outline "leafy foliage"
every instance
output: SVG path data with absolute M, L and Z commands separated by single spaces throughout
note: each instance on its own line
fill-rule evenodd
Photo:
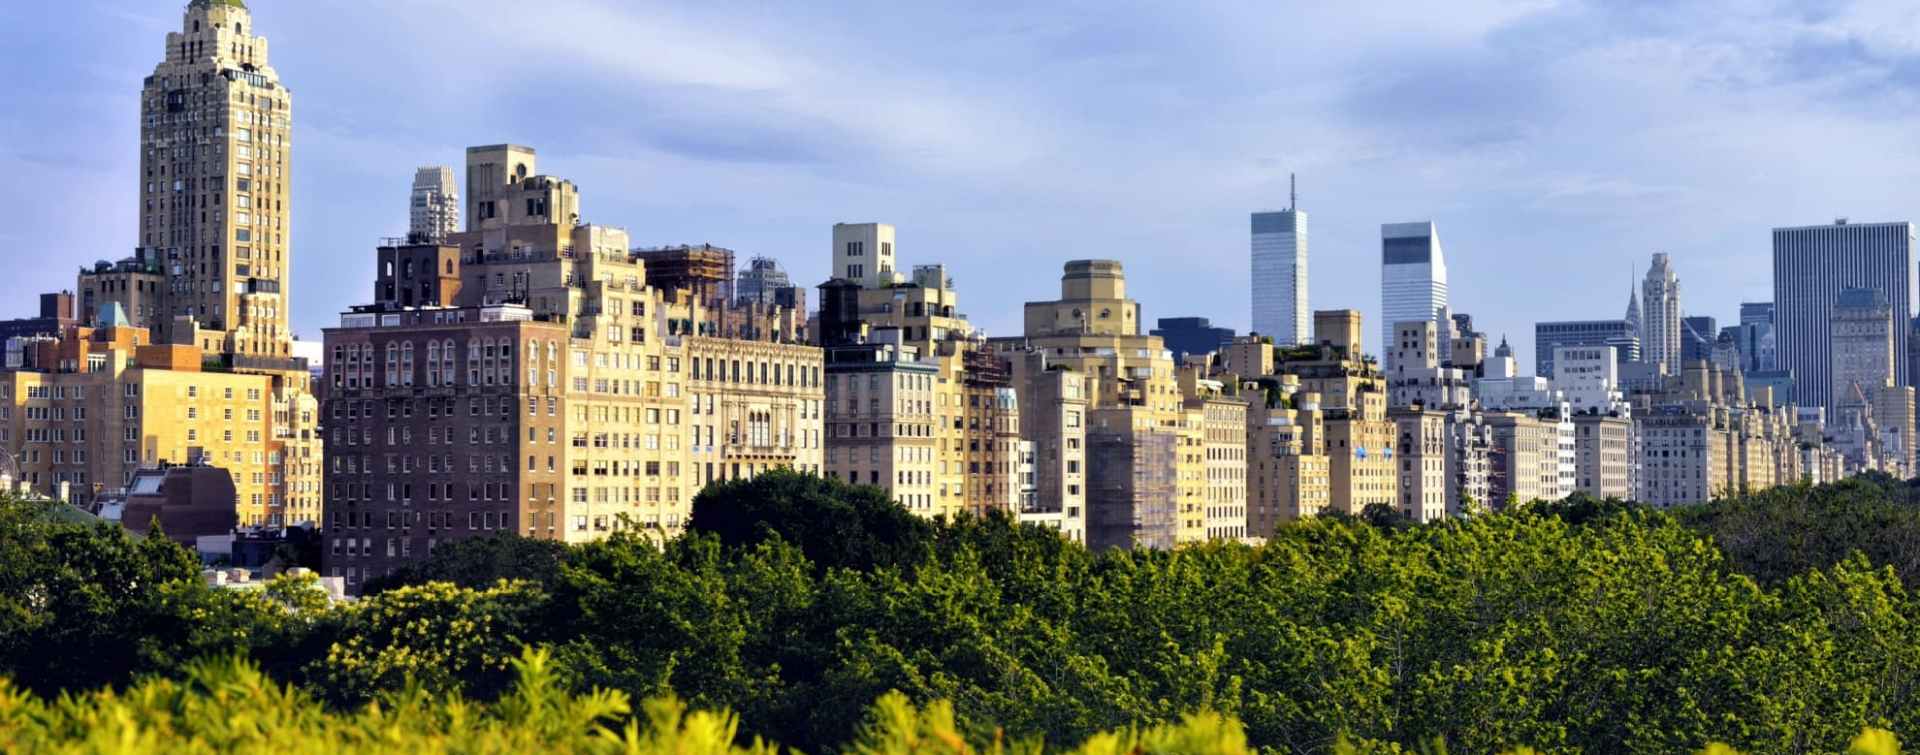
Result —
M 773 740 L 808 752 L 1028 752 L 1072 742 L 1086 752 L 1498 752 L 1520 744 L 1545 752 L 1698 752 L 1715 742 L 1756 754 L 1886 748 L 1884 732 L 1920 732 L 1920 601 L 1909 591 L 1902 539 L 1920 531 L 1907 485 L 1884 479 L 1778 490 L 1672 514 L 1584 498 L 1425 526 L 1390 517 L 1328 518 L 1285 525 L 1262 547 L 1218 543 L 1169 551 L 1091 551 L 999 516 L 933 524 L 910 517 L 872 490 L 788 474 L 710 489 L 697 503 L 693 533 L 662 545 L 632 534 L 564 549 L 509 540 L 440 550 L 412 576 L 354 605 L 320 607 L 294 582 L 252 595 L 203 588 L 170 544 L 131 540 L 106 528 L 48 523 L 17 506 L 0 506 L 0 629 L 0 660 L 20 685 L 45 693 L 130 685 L 123 694 L 208 694 L 208 666 L 187 659 L 240 654 L 265 672 L 244 693 L 297 698 L 328 725 L 433 737 L 457 750 L 470 728 L 524 718 L 536 699 L 566 723 L 544 730 L 567 749 L 682 730 L 738 747 Z M 66 680 L 35 649 L 60 648 L 81 670 Z M 685 699 L 639 717 L 612 701 Z M 118 641 L 133 649 L 86 656 L 83 643 Z M 0 714 L 3 735 L 44 716 Z M 399 726 L 382 717 L 408 704 L 422 719 Z M 88 558 L 52 556 L 54 542 L 75 543 Z M 99 692 L 81 706 L 110 707 L 122 698 Z M 694 721 L 686 708 L 733 713 Z M 98 600 L 52 596 L 45 584 Z M 17 710 L 42 710 L 16 692 Z M 543 687 L 525 682 L 534 662 Z
M 709 485 L 694 499 L 689 531 L 714 535 L 727 547 L 754 545 L 776 537 L 799 547 L 811 561 L 824 568 L 866 569 L 909 562 L 918 558 L 921 545 L 933 537 L 934 525 L 900 508 L 880 487 L 850 486 L 834 480 L 777 470 L 749 481 L 735 480 Z
M 404 567 L 393 574 L 369 580 L 363 589 L 363 594 L 372 595 L 407 586 L 441 582 L 469 588 L 487 588 L 503 580 L 531 582 L 542 589 L 551 589 L 557 580 L 560 567 L 568 552 L 565 545 L 555 541 L 532 539 L 503 534 L 499 536 L 473 538 L 444 543 L 434 549 L 431 558 Z
M 1892 567 L 1909 586 L 1920 586 L 1920 491 L 1912 483 L 1877 474 L 1823 486 L 1796 485 L 1727 499 L 1677 512 L 1682 522 L 1715 540 L 1740 570 L 1765 584 L 1776 585 L 1808 570 L 1830 567 L 1857 551 L 1865 554 L 1874 563 Z

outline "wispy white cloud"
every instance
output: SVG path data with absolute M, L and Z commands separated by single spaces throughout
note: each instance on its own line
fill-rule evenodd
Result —
M 1245 325 L 1245 212 L 1285 204 L 1287 172 L 1301 172 L 1303 205 L 1313 213 L 1314 306 L 1377 309 L 1377 225 L 1427 217 L 1440 222 L 1453 265 L 1455 305 L 1527 352 L 1532 320 L 1616 315 L 1626 286 L 1569 285 L 1570 271 L 1625 272 L 1655 249 L 1674 252 L 1687 283 L 1688 310 L 1730 316 L 1740 299 L 1765 297 L 1766 228 L 1832 217 L 1910 218 L 1920 194 L 1920 160 L 1911 155 L 1911 118 L 1920 111 L 1920 6 L 1901 0 L 1465 0 L 1451 3 L 1157 2 L 841 2 L 828 5 L 590 0 L 398 0 L 386 4 L 253 0 L 256 19 L 296 100 L 295 313 L 308 329 L 363 296 L 369 244 L 398 226 L 406 182 L 415 163 L 458 161 L 464 145 L 513 140 L 540 147 L 545 169 L 582 182 L 589 219 L 629 227 L 638 241 L 708 241 L 781 257 L 802 281 L 824 277 L 827 226 L 842 219 L 897 222 L 908 262 L 946 261 L 965 284 L 966 310 L 995 333 L 1018 329 L 1021 301 L 1053 294 L 1061 261 L 1082 256 L 1124 259 L 1150 316 L 1192 314 Z M 0 141 L 41 158 L 22 170 L 67 186 L 68 203 L 0 184 L 0 201 L 31 207 L 23 234 L 61 244 L 123 250 L 132 239 L 133 96 L 173 15 L 130 0 L 77 0 L 75 28 L 31 29 L 16 5 L 0 6 L 1 76 L 63 85 L 26 88 L 0 120 Z M 48 166 L 85 154 L 105 155 L 73 175 Z

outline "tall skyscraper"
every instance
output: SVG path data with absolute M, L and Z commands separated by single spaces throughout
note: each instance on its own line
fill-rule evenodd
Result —
M 460 201 L 453 169 L 445 166 L 419 167 L 413 182 L 410 201 L 410 215 L 409 238 L 416 243 L 443 240 L 450 235 L 460 231 Z
M 1404 322 L 1425 321 L 1441 322 L 1442 313 L 1448 306 L 1448 278 L 1444 255 L 1434 224 L 1430 222 L 1413 222 L 1382 225 L 1382 303 L 1383 321 L 1382 359 L 1388 359 L 1393 350 L 1395 324 Z
M 1642 286 L 1644 305 L 1642 343 L 1643 360 L 1649 363 L 1660 363 L 1664 365 L 1664 374 L 1677 375 L 1681 373 L 1682 343 L 1682 321 L 1680 295 L 1680 282 L 1674 271 L 1668 254 L 1656 253 Z
M 240 523 L 261 526 L 320 520 L 322 453 L 309 363 L 295 357 L 289 325 L 291 97 L 269 63 L 267 40 L 254 34 L 250 13 L 242 0 L 191 0 L 182 14 L 179 30 L 167 33 L 164 56 L 144 82 L 140 103 L 138 213 L 135 255 L 115 262 L 102 261 L 78 273 L 78 319 L 97 330 L 78 340 L 110 341 L 129 358 L 49 361 L 35 369 L 55 381 L 103 381 L 169 410 L 110 412 L 129 426 L 94 435 L 98 444 L 90 454 L 75 453 L 56 477 L 88 487 L 81 496 L 123 492 L 140 468 L 199 462 L 227 469 L 239 490 L 234 504 Z M 202 413 L 192 405 L 198 400 L 244 401 L 248 404 Z M 226 421 L 226 428 L 192 427 L 198 421 Z M 92 349 L 71 339 L 62 348 Z
M 1847 288 L 1876 288 L 1882 291 L 1897 321 L 1912 317 L 1915 264 L 1913 253 L 1914 229 L 1910 222 L 1850 224 L 1843 220 L 1830 225 L 1773 229 L 1775 333 L 1779 366 L 1794 373 L 1797 395 L 1802 406 L 1835 408 L 1832 349 L 1830 327 L 1836 298 Z M 1909 329 L 1895 328 L 1895 353 L 1906 353 Z M 1905 362 L 1896 365 L 1895 385 L 1912 385 Z
M 1251 312 L 1253 333 L 1272 338 L 1277 345 L 1298 345 L 1308 343 L 1311 320 L 1309 312 L 1309 228 L 1307 214 L 1298 210 L 1296 195 L 1286 211 L 1254 213 L 1251 217 Z
M 291 97 L 269 62 L 267 39 L 253 34 L 250 13 L 242 0 L 192 0 L 184 14 L 181 31 L 167 34 L 165 56 L 145 82 L 142 94 L 139 259 L 165 280 L 161 305 L 148 322 L 159 342 L 179 342 L 189 335 L 182 327 L 198 326 L 191 339 L 207 353 L 286 357 L 292 352 L 285 287 L 290 258 L 289 188 Z

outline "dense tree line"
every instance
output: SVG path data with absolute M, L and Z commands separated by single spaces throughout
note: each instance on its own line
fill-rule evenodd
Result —
M 875 489 L 777 473 L 708 489 L 697 499 L 690 534 L 661 548 L 629 536 L 577 547 L 506 538 L 452 545 L 349 606 L 323 607 L 291 581 L 253 595 L 200 587 L 192 558 L 161 540 L 133 541 L 109 526 L 60 524 L 30 503 L 0 505 L 0 672 L 39 695 L 132 683 L 143 676 L 187 678 L 193 659 L 237 655 L 340 712 L 400 694 L 462 694 L 478 700 L 512 700 L 524 648 L 541 648 L 554 685 L 581 695 L 602 688 L 635 700 L 675 696 L 697 709 L 733 711 L 743 746 L 756 736 L 816 753 L 859 741 L 875 701 L 896 690 L 918 705 L 948 704 L 957 736 L 969 742 L 1088 742 L 1097 735 L 1213 711 L 1238 726 L 1252 746 L 1295 753 L 1445 745 L 1458 752 L 1491 752 L 1521 744 L 1547 751 L 1692 751 L 1718 740 L 1752 753 L 1840 751 L 1865 727 L 1920 732 L 1920 604 L 1908 589 L 1920 536 L 1920 505 L 1908 484 L 1883 478 L 1783 489 L 1668 514 L 1584 498 L 1432 526 L 1332 518 L 1286 525 L 1262 547 L 1219 544 L 1162 552 L 1089 552 L 1046 531 L 995 518 L 932 524 L 906 514 Z

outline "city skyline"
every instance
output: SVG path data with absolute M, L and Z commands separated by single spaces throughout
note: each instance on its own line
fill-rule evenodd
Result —
M 1325 28 L 1352 29 L 1362 43 L 1320 64 L 1252 56 L 1237 15 L 1208 8 L 1165 19 L 1150 10 L 1093 24 L 1048 10 L 993 14 L 962 26 L 956 44 L 999 45 L 1025 64 L 1058 63 L 1060 70 L 1003 95 L 974 86 L 989 70 L 940 75 L 957 62 L 899 39 L 901 68 L 883 79 L 835 61 L 822 47 L 835 29 L 790 18 L 744 19 L 716 10 L 625 11 L 603 3 L 563 3 L 518 34 L 442 14 L 435 3 L 380 9 L 382 24 L 316 7 L 264 0 L 251 4 L 263 27 L 277 29 L 275 66 L 297 84 L 295 201 L 308 209 L 293 221 L 293 329 L 307 339 L 359 295 L 370 246 L 407 228 L 397 201 L 414 165 L 457 164 L 463 146 L 512 140 L 543 144 L 555 169 L 595 188 L 590 216 L 630 228 L 638 245 L 709 241 L 782 261 L 804 285 L 827 277 L 815 254 L 832 222 L 878 220 L 896 224 L 916 257 L 945 260 L 961 283 L 1016 269 L 1024 282 L 971 293 L 970 315 L 991 334 L 1017 333 L 1020 302 L 1045 293 L 1048 271 L 1064 259 L 1121 258 L 1135 273 L 1145 318 L 1200 316 L 1245 331 L 1245 273 L 1245 213 L 1283 202 L 1288 169 L 1312 174 L 1317 254 L 1311 308 L 1355 307 L 1376 320 L 1371 229 L 1396 217 L 1430 217 L 1449 228 L 1455 311 L 1472 312 L 1492 339 L 1508 335 L 1529 364 L 1533 322 L 1611 316 L 1618 286 L 1502 287 L 1509 280 L 1559 281 L 1570 265 L 1624 278 L 1651 250 L 1669 251 L 1689 284 L 1687 312 L 1731 321 L 1739 302 L 1768 299 L 1767 229 L 1824 222 L 1842 214 L 1870 221 L 1907 219 L 1904 167 L 1843 158 L 1884 154 L 1907 97 L 1874 108 L 1806 92 L 1823 82 L 1904 87 L 1887 66 L 1910 52 L 1870 32 L 1890 19 L 1869 4 L 1771 17 L 1749 30 L 1704 8 L 1627 12 L 1569 6 L 1530 10 L 1409 9 L 1404 24 L 1372 29 L 1332 9 L 1312 9 Z M 5 70 L 19 80 L 61 78 L 69 86 L 24 92 L 18 113 L 71 112 L 73 117 L 0 119 L 8 144 L 35 146 L 0 158 L 21 180 L 5 191 L 27 220 L 5 232 L 11 262 L 51 260 L 22 271 L 26 290 L 66 289 L 73 268 L 132 251 L 137 213 L 121 197 L 138 169 L 132 143 L 140 77 L 151 71 L 155 35 L 178 23 L 176 8 L 108 1 L 76 3 L 67 28 L 27 23 L 25 6 L 0 10 L 4 29 L 25 29 Z M 1278 119 L 1264 109 L 1212 126 L 1175 123 L 1151 108 L 1125 120 L 1101 120 L 1118 102 L 1085 97 L 1023 121 L 1008 114 L 1030 99 L 1118 79 L 1129 61 L 1169 60 L 1202 47 L 1214 50 L 1193 63 L 1222 84 L 1193 95 L 1219 103 L 1256 103 L 1316 72 L 1310 107 Z M 1534 59 L 1526 38 L 1565 36 L 1585 25 L 1567 60 L 1518 82 L 1526 92 L 1620 90 L 1667 70 L 1643 51 L 1614 70 L 1592 60 L 1642 44 L 1673 51 L 1725 46 L 1725 61 L 1686 68 L 1623 111 L 1584 127 L 1640 134 L 1628 142 L 1604 141 L 1574 158 L 1555 128 L 1594 114 L 1558 94 L 1527 106 L 1510 101 L 1478 76 Z M 743 53 L 736 59 L 634 60 L 584 44 L 543 51 L 542 59 L 603 81 L 589 89 L 552 89 L 549 67 L 478 78 L 471 71 L 499 71 L 485 45 L 412 45 L 422 39 L 504 39 L 521 46 L 589 21 L 600 33 L 662 35 L 726 27 L 716 44 Z M 808 96 L 863 83 L 901 94 L 893 134 L 836 111 L 843 94 L 809 105 Z M 642 100 L 661 106 L 621 130 L 534 117 L 546 107 L 604 100 L 589 112 Z M 1742 124 L 1740 102 L 1757 97 L 1811 102 L 1779 109 L 1785 121 L 1701 151 L 1703 130 Z M 1826 126 L 1822 150 L 1842 159 L 1751 168 L 1778 138 Z M 1387 104 L 1407 99 L 1439 118 L 1423 132 L 1380 122 Z M 382 66 L 446 72 L 447 87 L 375 74 Z M 1648 130 L 1683 100 L 1702 113 L 1689 127 Z M 384 53 L 343 57 L 330 40 L 354 37 Z M 1728 84 L 1714 72 L 1757 62 L 1755 76 Z M 1365 51 L 1397 39 L 1419 42 L 1391 56 Z M 1083 134 L 1102 150 L 1053 149 Z M 1139 32 L 1165 23 L 1184 33 L 1153 38 Z M 943 19 L 960 11 L 928 7 L 915 13 Z M 909 30 L 916 18 L 887 18 L 885 27 Z M 1032 28 L 1027 36 L 992 33 L 1001 28 Z M 391 112 L 419 114 L 393 126 Z
M 1020 335 L 992 337 L 971 323 L 946 263 L 915 259 L 889 222 L 834 223 L 818 314 L 809 318 L 804 287 L 760 255 L 743 278 L 734 249 L 709 243 L 647 246 L 624 227 L 596 222 L 581 186 L 522 142 L 467 146 L 462 183 L 446 168 L 417 169 L 407 205 L 411 231 L 375 249 L 373 293 L 323 330 L 318 366 L 288 357 L 290 274 L 292 95 L 271 66 L 245 0 L 190 0 L 143 89 L 139 125 L 141 243 L 133 256 L 80 269 L 74 293 L 42 295 L 39 317 L 13 321 L 0 383 L 0 440 L 23 487 L 108 511 L 146 467 L 219 466 L 233 486 L 208 485 L 209 511 L 232 505 L 238 523 L 324 528 L 320 567 L 352 592 L 431 553 L 438 542 L 500 531 L 576 543 L 631 529 L 662 540 L 682 533 L 709 486 L 785 469 L 883 488 L 903 509 L 929 519 L 1005 512 L 1100 549 L 1262 538 L 1277 519 L 1390 510 L 1419 523 L 1586 491 L 1665 507 L 1796 480 L 1915 470 L 1915 391 L 1897 381 L 1895 316 L 1907 317 L 1906 291 L 1846 290 L 1833 311 L 1834 391 L 1850 394 L 1831 423 L 1762 387 L 1752 396 L 1715 317 L 1687 314 L 1669 254 L 1657 252 L 1626 319 L 1596 344 L 1555 349 L 1553 377 L 1520 375 L 1506 336 L 1488 359 L 1488 338 L 1452 309 L 1448 258 L 1432 220 L 1381 224 L 1380 338 L 1369 351 L 1362 310 L 1314 309 L 1311 346 L 1212 329 L 1205 318 L 1162 318 L 1151 335 L 1120 258 L 1076 258 L 1063 263 L 1057 299 L 1025 300 Z M 1253 217 L 1253 284 L 1272 283 L 1264 253 L 1292 245 L 1295 270 L 1305 269 L 1304 219 L 1290 210 L 1283 225 Z M 1910 282 L 1910 223 L 1896 227 L 1895 262 L 1863 269 Z M 1620 365 L 1611 345 L 1635 346 L 1638 329 L 1655 345 L 1644 364 Z M 1200 340 L 1189 349 L 1160 335 L 1182 329 Z M 1775 268 L 1775 285 L 1817 277 Z M 1543 322 L 1539 349 L 1566 334 Z M 239 382 L 215 387 L 196 375 L 230 375 Z M 1805 303 L 1783 298 L 1788 324 Z M 997 293 L 1021 276 L 989 279 Z M 1308 304 L 1297 286 L 1292 316 Z

